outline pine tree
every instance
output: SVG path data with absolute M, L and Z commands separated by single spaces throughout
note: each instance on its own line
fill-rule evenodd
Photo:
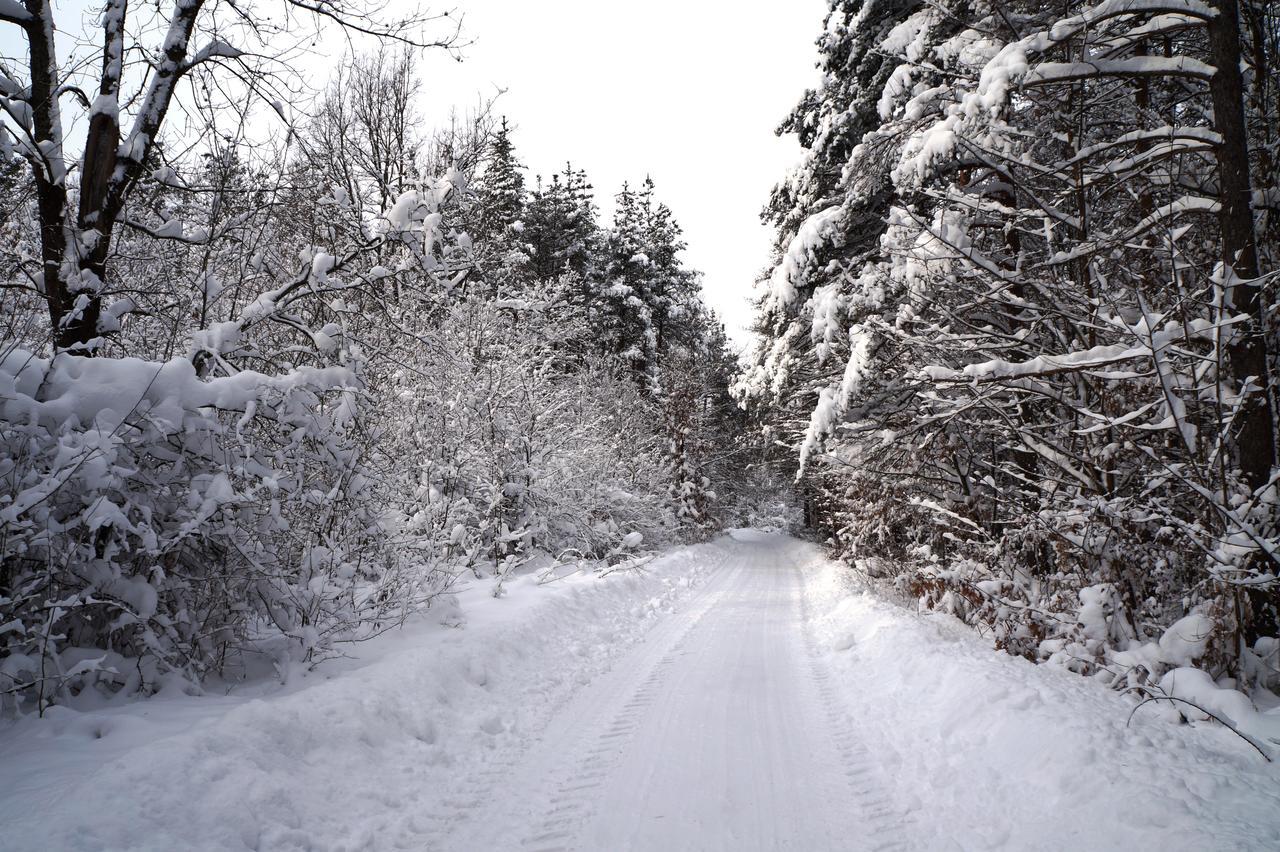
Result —
M 776 262 L 765 278 L 757 320 L 761 343 L 756 352 L 753 373 L 741 386 L 747 397 L 785 416 L 777 421 L 790 441 L 799 444 L 808 427 L 814 400 L 826 388 L 838 386 L 849 351 L 850 309 L 879 307 L 863 281 L 864 267 L 883 258 L 880 243 L 894 195 L 890 180 L 892 143 L 858 148 L 865 135 L 881 127 L 880 109 L 886 85 L 903 60 L 892 52 L 881 45 L 920 3 L 833 0 L 817 43 L 822 83 L 805 94 L 777 132 L 794 134 L 806 152 L 800 166 L 774 189 L 763 216 L 777 228 Z
M 517 227 L 524 217 L 526 200 L 523 167 L 516 155 L 507 118 L 503 117 L 500 125 L 495 133 L 482 171 L 477 178 L 475 196 L 477 212 L 471 234 L 475 243 L 482 244 L 510 239 L 512 227 Z
M 661 386 L 661 362 L 674 348 L 690 346 L 698 337 L 696 312 L 699 296 L 698 276 L 684 266 L 679 253 L 684 249 L 681 230 L 669 208 L 655 199 L 653 179 L 647 177 L 638 193 L 625 183 L 616 198 L 614 222 L 607 241 L 603 296 L 606 305 L 601 321 L 616 352 L 633 365 L 638 378 L 649 391 L 656 394 Z
M 597 211 L 592 193 L 593 189 L 584 171 L 575 169 L 568 162 L 563 172 L 552 176 L 550 183 L 543 187 L 541 178 L 529 201 L 525 235 L 531 256 L 532 275 L 538 282 L 550 282 L 567 273 L 586 281 L 593 276 L 599 238 L 599 228 L 596 222 Z
M 1002 648 L 1034 657 L 1054 654 L 1087 671 L 1194 609 L 1215 619 L 1218 670 L 1243 679 L 1253 667 L 1248 646 L 1280 625 L 1280 588 L 1268 578 L 1275 570 L 1274 298 L 1263 285 L 1276 258 L 1274 224 L 1258 204 L 1277 180 L 1266 141 L 1274 138 L 1275 51 L 1255 4 L 1224 0 L 1210 4 L 998 4 L 834 3 L 820 44 L 824 79 L 786 123 L 809 149 L 801 168 L 774 193 L 769 213 L 778 228 L 778 261 L 767 278 L 758 322 L 763 341 L 738 389 L 772 432 L 797 449 L 810 522 L 864 559 L 882 556 L 927 603 L 957 607 L 965 617 L 988 622 Z M 1107 636 L 1086 641 L 1071 626 L 1085 601 L 1103 601 L 1112 614 Z
M 475 259 L 478 276 L 488 294 L 519 295 L 526 287 L 531 261 L 526 232 L 527 195 L 524 183 L 523 166 L 517 158 L 511 138 L 511 129 L 505 116 L 491 142 L 482 170 L 477 178 L 473 204 L 467 228 L 476 248 Z

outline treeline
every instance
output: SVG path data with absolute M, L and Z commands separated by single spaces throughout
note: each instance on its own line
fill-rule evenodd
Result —
M 1126 687 L 1149 689 L 1168 669 L 1194 661 L 1227 685 L 1274 687 L 1280 679 L 1276 448 L 1278 255 L 1280 251 L 1280 8 L 1272 2 L 1173 0 L 1057 4 L 837 0 L 818 43 L 822 84 L 806 93 L 779 131 L 797 134 L 806 151 L 801 165 L 777 187 L 765 212 L 777 228 L 777 262 L 763 280 L 757 325 L 762 341 L 738 389 L 768 435 L 790 448 L 810 523 L 869 572 L 990 632 L 998 646 L 1032 659 L 1053 659 Z
M 124 4 L 106 3 L 94 101 L 49 96 L 83 76 L 57 54 L 47 5 L 4 6 L 2 24 L 18 26 L 30 45 L 30 66 L 4 69 L 0 97 L 12 121 L 0 125 L 0 255 L 5 307 L 0 322 L 0 712 L 18 712 L 178 684 L 333 656 L 341 646 L 395 626 L 467 573 L 500 587 L 510 572 L 564 564 L 615 565 L 650 547 L 704 533 L 735 513 L 734 471 L 741 463 L 724 330 L 699 299 L 698 275 L 682 264 L 680 229 L 649 183 L 620 192 L 613 223 L 602 224 L 585 176 L 576 169 L 528 189 L 507 126 L 473 114 L 440 133 L 423 133 L 412 50 L 385 47 L 345 63 L 314 104 L 270 99 L 297 86 L 273 23 L 199 1 L 172 5 L 167 25 L 128 21 Z M 340 2 L 316 31 L 338 28 L 448 50 L 457 32 L 450 17 L 380 23 L 374 8 Z M 75 124 L 87 134 L 83 147 L 60 134 Z M 260 128 L 273 120 L 286 131 L 271 143 Z

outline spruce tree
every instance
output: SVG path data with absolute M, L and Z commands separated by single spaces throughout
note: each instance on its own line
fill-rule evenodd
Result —
M 533 276 L 540 282 L 549 282 L 566 273 L 572 273 L 583 279 L 590 278 L 597 247 L 599 229 L 596 223 L 596 209 L 592 193 L 593 188 L 584 172 L 567 163 L 564 171 L 553 176 L 549 184 L 544 187 L 540 181 L 529 200 L 525 236 L 529 247 Z
M 521 292 L 530 261 L 529 252 L 524 236 L 527 198 L 524 182 L 523 165 L 517 158 L 511 138 L 511 128 L 504 116 L 491 144 L 484 168 L 477 180 L 472 220 L 468 225 L 470 235 L 476 246 L 475 261 L 481 279 L 490 293 L 508 295 Z

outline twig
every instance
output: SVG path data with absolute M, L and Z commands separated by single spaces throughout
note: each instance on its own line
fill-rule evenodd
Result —
M 1126 722 L 1127 729 L 1137 711 L 1146 704 L 1156 701 L 1167 700 L 1172 702 L 1178 701 L 1193 707 L 1221 724 L 1251 745 L 1268 763 L 1273 762 L 1271 758 L 1257 742 L 1232 724 L 1221 717 L 1198 704 L 1187 699 L 1169 695 L 1160 695 L 1146 698 L 1133 708 Z

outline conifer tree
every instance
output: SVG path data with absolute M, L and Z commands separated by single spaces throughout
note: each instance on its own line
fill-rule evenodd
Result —
M 772 433 L 794 449 L 811 524 L 861 559 L 879 558 L 923 599 L 989 625 L 1002 648 L 1092 671 L 1193 610 L 1215 621 L 1213 667 L 1243 681 L 1259 670 L 1252 655 L 1280 630 L 1280 584 L 1276 584 L 1274 290 L 1277 250 L 1272 212 L 1276 71 L 1273 19 L 1249 2 L 1073 3 L 1051 8 L 1028 3 L 833 2 L 819 45 L 822 80 L 784 124 L 808 150 L 800 166 L 775 192 L 766 214 L 778 228 L 777 261 L 766 278 L 757 322 L 762 341 L 736 390 Z M 1096 604 L 1110 612 L 1106 636 L 1078 632 L 1076 611 Z
M 476 183 L 474 202 L 468 224 L 470 236 L 477 247 L 475 264 L 487 293 L 511 295 L 524 291 L 530 263 L 530 251 L 526 241 L 526 206 L 528 200 L 524 182 L 523 165 L 516 155 L 511 137 L 512 129 L 504 116 L 494 135 Z
M 523 171 L 524 167 L 516 155 L 507 118 L 503 117 L 493 137 L 483 170 L 478 177 L 475 190 L 477 215 L 472 226 L 472 239 L 479 244 L 509 239 L 512 228 L 520 223 L 524 216 L 526 199 Z
M 867 312 L 877 313 L 885 308 L 878 285 L 864 274 L 883 258 L 880 242 L 895 194 L 889 177 L 895 143 L 891 138 L 860 147 L 865 135 L 879 128 L 884 90 L 903 60 L 881 43 L 921 5 L 913 0 L 832 0 L 817 47 L 821 84 L 807 91 L 778 129 L 779 134 L 794 134 L 806 152 L 799 166 L 774 189 L 762 216 L 776 227 L 775 262 L 762 279 L 756 323 L 761 342 L 753 356 L 752 369 L 739 386 L 745 402 L 769 408 L 771 425 L 788 444 L 813 446 L 815 401 L 828 400 L 821 410 L 832 410 L 838 397 L 849 395 L 844 383 L 844 364 L 857 348 L 870 349 L 863 334 L 851 341 L 850 333 Z
M 532 274 L 537 281 L 549 282 L 566 273 L 572 273 L 584 281 L 592 277 L 599 233 L 592 187 L 584 171 L 575 168 L 567 162 L 564 171 L 552 176 L 550 183 L 544 187 L 541 182 L 531 195 L 525 232 L 531 255 Z

